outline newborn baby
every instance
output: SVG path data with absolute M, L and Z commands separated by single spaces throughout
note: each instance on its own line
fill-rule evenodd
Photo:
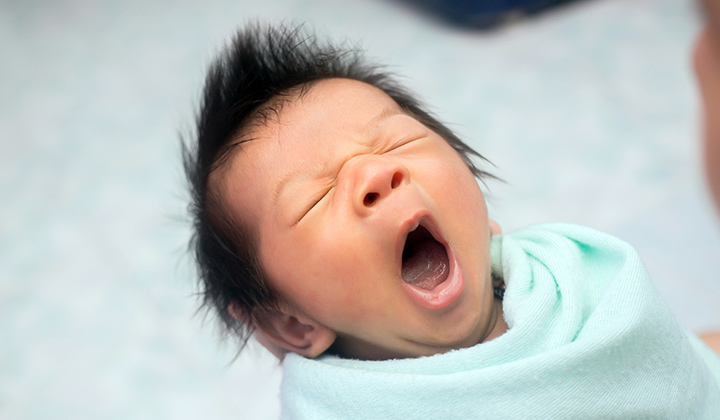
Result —
M 209 71 L 198 121 L 197 143 L 186 154 L 186 168 L 192 186 L 196 234 L 194 241 L 206 306 L 213 307 L 229 330 L 245 341 L 251 333 L 284 361 L 283 416 L 287 418 L 436 418 L 621 417 L 716 418 L 720 413 L 720 359 L 696 337 L 680 328 L 654 289 L 636 253 L 622 241 L 578 225 L 545 225 L 504 236 L 488 216 L 484 198 L 476 180 L 489 176 L 480 166 L 485 160 L 439 122 L 388 75 L 363 61 L 358 53 L 323 44 L 298 29 L 255 27 L 242 31 Z

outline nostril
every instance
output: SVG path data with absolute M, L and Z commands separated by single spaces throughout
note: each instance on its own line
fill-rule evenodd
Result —
M 377 199 L 379 194 L 375 193 L 367 193 L 364 198 L 363 203 L 366 206 L 372 206 Z
M 391 180 L 391 188 L 394 189 L 399 186 L 403 179 L 403 175 L 399 172 L 396 172 L 393 176 Z

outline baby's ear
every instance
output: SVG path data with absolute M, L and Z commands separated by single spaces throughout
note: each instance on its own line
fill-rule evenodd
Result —
M 285 352 L 293 352 L 309 358 L 317 357 L 328 349 L 336 339 L 336 333 L 324 325 L 305 316 L 283 304 L 280 308 L 267 311 L 258 319 L 254 323 L 256 330 L 254 334 L 257 340 L 278 358 L 282 359 Z
M 264 338 L 279 348 L 311 358 L 317 357 L 328 349 L 336 339 L 336 333 L 320 323 L 300 315 L 283 311 L 278 311 L 269 315 L 268 319 L 257 325 Z
M 228 306 L 228 311 L 231 315 L 234 318 L 239 322 L 245 324 L 246 326 L 254 328 L 253 336 L 257 341 L 271 353 L 280 360 L 282 361 L 287 351 L 273 344 L 268 338 L 261 329 L 257 328 L 257 323 L 253 322 L 246 312 L 241 309 L 236 303 L 230 303 Z

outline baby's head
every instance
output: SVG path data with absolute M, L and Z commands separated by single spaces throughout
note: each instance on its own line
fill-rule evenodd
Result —
M 503 333 L 496 328 L 502 321 L 500 306 L 493 298 L 489 248 L 491 230 L 484 199 L 476 179 L 488 175 L 473 164 L 472 157 L 482 158 L 421 107 L 417 101 L 386 74 L 362 61 L 358 53 L 322 44 L 296 29 L 252 27 L 240 33 L 209 70 L 198 120 L 197 143 L 184 159 L 192 190 L 195 227 L 194 245 L 206 307 L 216 310 L 228 330 L 245 340 L 254 330 L 267 347 L 314 357 L 327 351 L 351 358 L 378 359 L 424 356 L 473 345 Z

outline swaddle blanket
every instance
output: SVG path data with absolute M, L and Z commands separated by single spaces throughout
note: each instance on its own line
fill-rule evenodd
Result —
M 720 358 L 694 336 L 682 330 L 652 285 L 639 257 L 629 245 L 611 236 L 579 226 L 552 224 L 495 237 L 492 244 L 493 270 L 504 278 L 507 287 L 503 303 L 504 316 L 510 328 L 507 333 L 491 341 L 468 348 L 429 357 L 384 361 L 359 361 L 327 356 L 312 360 L 295 355 L 286 356 L 281 394 L 283 419 L 579 419 L 616 418 L 639 419 L 720 419 Z

